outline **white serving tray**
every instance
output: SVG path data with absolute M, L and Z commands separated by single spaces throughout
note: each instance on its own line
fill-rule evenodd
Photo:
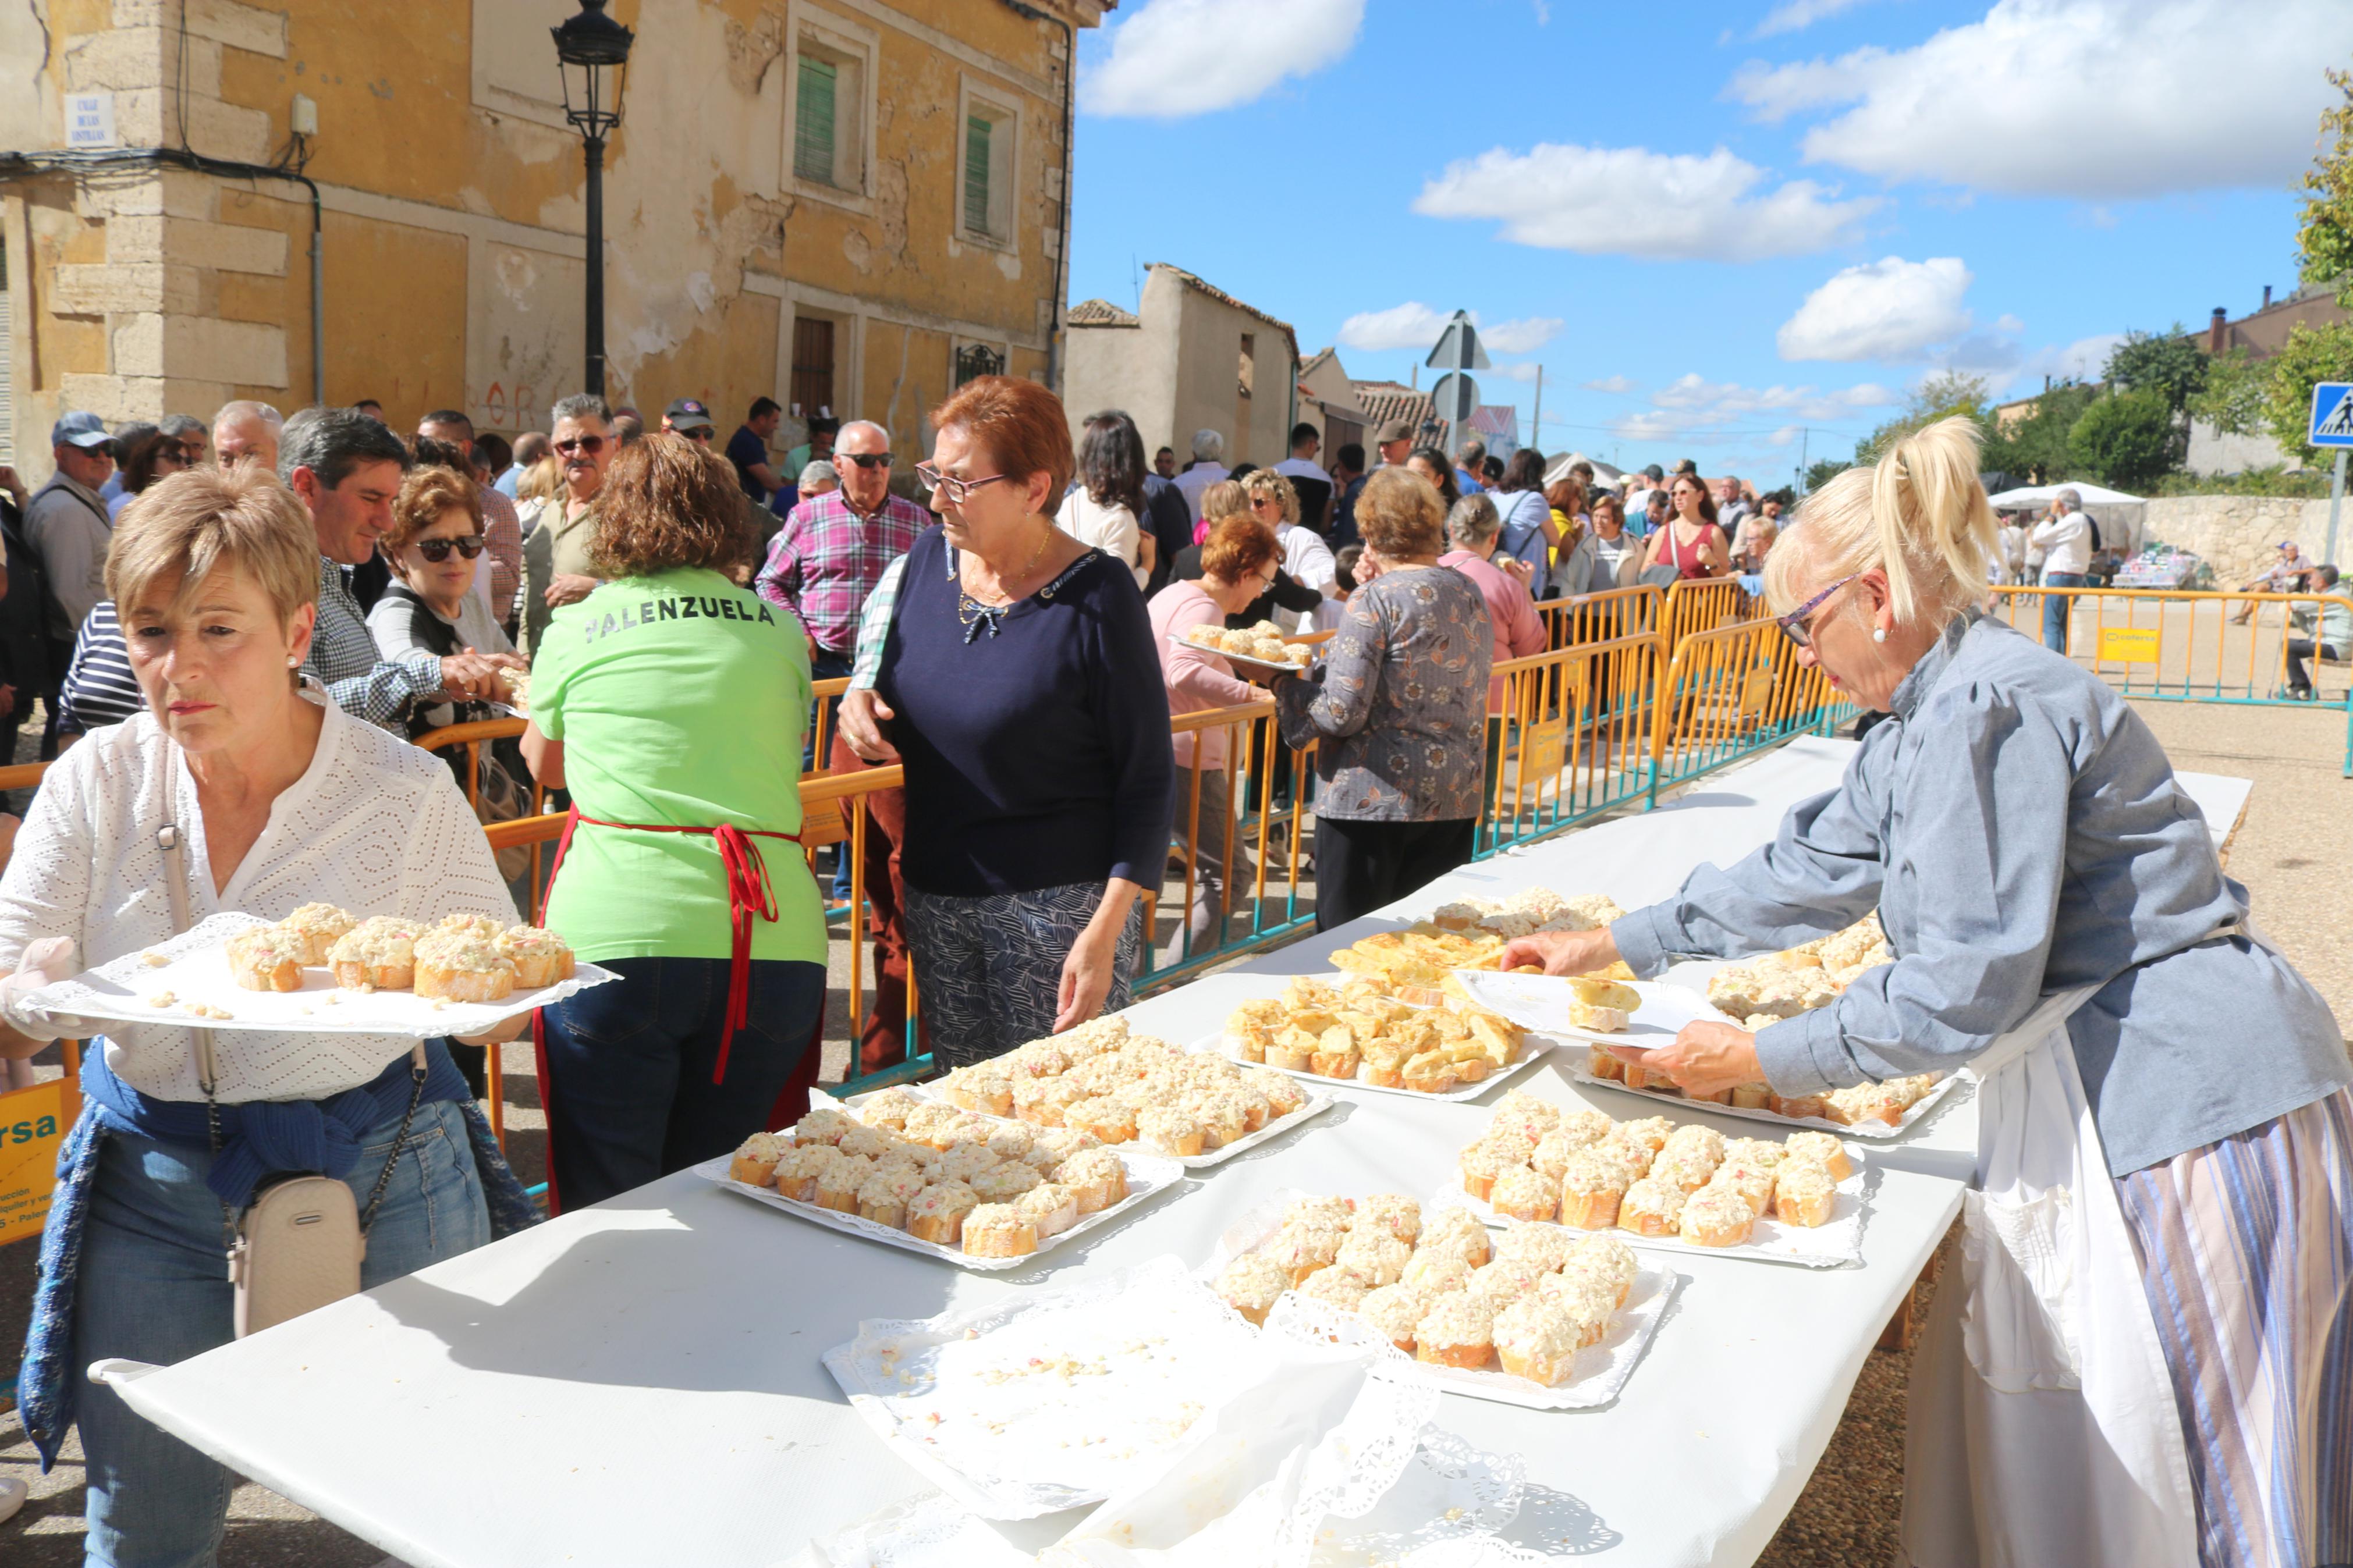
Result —
M 1866 1160 L 1861 1149 L 1847 1149 L 1853 1170 L 1837 1186 L 1831 1219 L 1820 1227 L 1783 1224 L 1768 1211 L 1757 1221 L 1748 1242 L 1727 1247 L 1709 1247 L 1685 1242 L 1678 1237 L 1652 1237 L 1612 1226 L 1598 1233 L 1609 1235 L 1637 1249 L 1703 1257 L 1736 1258 L 1827 1268 L 1859 1266 L 1862 1260 L 1862 1237 L 1870 1205 Z M 1489 1204 L 1462 1191 L 1458 1175 L 1446 1181 L 1429 1202 L 1469 1209 L 1491 1227 L 1505 1228 L 1523 1224 L 1558 1224 L 1555 1221 L 1522 1221 L 1496 1214 Z M 1579 1235 L 1598 1234 L 1564 1225 L 1564 1228 Z
M 601 966 L 579 961 L 573 977 L 548 986 L 516 992 L 500 1003 L 479 1004 L 426 999 L 410 991 L 361 992 L 341 987 L 323 965 L 304 968 L 301 991 L 282 993 L 248 990 L 236 984 L 225 951 L 229 939 L 244 930 L 276 923 L 245 912 L 225 911 L 209 917 L 188 931 L 144 951 L 125 955 L 35 993 L 28 1005 L 56 1016 L 111 1021 L 231 1030 L 428 1037 L 487 1033 L 504 1021 L 618 977 Z M 229 1016 L 207 1016 L 186 1010 L 198 1005 L 219 1008 Z M 174 1000 L 160 1007 L 150 1000 L 167 994 Z M 147 962 L 150 955 L 167 961 L 159 965 Z
M 1448 1102 L 1471 1100 L 1521 1075 L 1560 1043 L 1547 1037 L 1530 1035 L 1524 1038 L 1523 1054 L 1516 1062 L 1479 1080 L 1440 1095 L 1400 1087 L 1377 1086 L 1358 1078 L 1339 1079 L 1261 1063 L 1245 1063 L 1250 1066 L 1262 1066 L 1309 1083 L 1329 1086 L 1343 1086 L 1357 1091 L 1398 1096 L 1423 1102 Z M 1187 1049 L 1219 1051 L 1236 1062 L 1243 1060 L 1228 1047 L 1223 1030 L 1193 1042 Z
M 1193 1424 L 1271 1364 L 1267 1346 L 1212 1293 L 1188 1279 L 1178 1258 L 1166 1256 L 1101 1279 L 1027 1290 L 987 1305 L 961 1307 L 933 1319 L 862 1321 L 853 1341 L 826 1352 L 822 1361 L 859 1413 L 899 1457 L 967 1508 L 987 1519 L 1018 1520 L 1102 1501 L 1177 1447 Z
M 1667 1106 L 1683 1106 L 1698 1111 L 1769 1123 L 1784 1129 L 1821 1131 L 1843 1137 L 1882 1142 L 1895 1139 L 1908 1131 L 1949 1092 L 1959 1075 L 1948 1075 L 1938 1082 L 1893 1126 L 1875 1120 L 1844 1124 L 1821 1117 L 1788 1117 L 1764 1108 L 1739 1107 L 1725 1103 L 1689 1100 L 1676 1092 L 1630 1088 L 1622 1081 L 1599 1078 L 1589 1071 L 1586 1058 L 1572 1051 L 1563 1055 L 1563 1077 L 1577 1084 L 1614 1090 Z
M 1472 1371 L 1412 1361 L 1406 1379 L 1447 1392 L 1535 1409 L 1582 1409 L 1600 1407 L 1615 1401 L 1654 1337 L 1668 1304 L 1683 1278 L 1669 1269 L 1645 1269 L 1638 1275 L 1626 1302 L 1612 1318 L 1609 1333 L 1599 1344 L 1579 1350 L 1570 1382 L 1552 1388 L 1501 1371 L 1499 1366 Z M 1208 1258 L 1192 1276 L 1211 1289 L 1229 1262 L 1274 1236 L 1291 1203 L 1318 1194 L 1287 1187 L 1272 1194 L 1222 1234 Z M 1265 1331 L 1304 1338 L 1331 1337 L 1344 1323 L 1361 1332 L 1373 1332 L 1356 1315 L 1287 1290 L 1268 1315 Z
M 921 1240 L 911 1234 L 879 1222 L 786 1196 L 772 1187 L 756 1186 L 733 1179 L 728 1173 L 733 1156 L 720 1156 L 691 1167 L 691 1173 L 771 1207 L 827 1227 L 937 1259 L 974 1272 L 1004 1272 L 1026 1268 L 1185 1179 L 1182 1169 L 1172 1160 L 1114 1147 L 1127 1171 L 1128 1196 L 1119 1203 L 1081 1218 L 1073 1226 L 1042 1241 L 1034 1252 L 1015 1258 L 974 1257 L 955 1247 Z
M 1127 1143 L 1105 1146 L 1145 1153 L 1154 1158 L 1167 1160 L 1189 1171 L 1213 1167 L 1296 1129 L 1332 1108 L 1335 1101 L 1322 1092 L 1311 1092 L 1301 1109 L 1270 1121 L 1257 1131 L 1198 1155 L 1175 1155 L 1161 1153 L 1139 1139 Z M 953 1102 L 934 1092 L 934 1083 L 912 1085 L 912 1093 L 934 1103 L 953 1106 Z M 988 1121 L 1034 1126 L 1017 1118 L 1002 1118 L 985 1111 L 966 1111 Z M 838 1102 L 853 1111 L 881 1089 Z
M 1313 665 L 1313 654 L 1308 665 L 1273 661 L 1209 647 L 1174 633 L 1168 635 L 1168 640 L 1176 646 L 1212 655 L 1237 664 L 1271 672 L 1302 675 Z
M 1707 1002 L 1704 996 L 1684 987 L 1656 982 L 1623 982 L 1641 998 L 1625 1030 L 1612 1033 L 1581 1027 L 1567 1022 L 1575 994 L 1568 978 L 1458 969 L 1453 977 L 1478 1005 L 1506 1017 L 1521 1026 L 1596 1045 L 1655 1048 L 1671 1043 L 1687 1024 L 1704 1021 L 1739 1026 Z

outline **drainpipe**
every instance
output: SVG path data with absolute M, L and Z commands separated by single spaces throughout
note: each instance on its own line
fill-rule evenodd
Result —
M 1072 167 L 1074 160 L 1074 102 L 1076 59 L 1075 28 L 1071 22 L 1018 0 L 999 1 L 1023 18 L 1060 26 L 1065 36 L 1062 164 L 1059 215 L 1060 243 L 1053 268 L 1053 291 L 1047 353 L 1047 386 L 1059 396 L 1061 391 L 1061 356 L 1068 262 L 1071 243 L 1071 223 Z

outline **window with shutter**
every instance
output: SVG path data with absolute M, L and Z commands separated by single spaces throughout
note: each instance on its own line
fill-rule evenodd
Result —
M 839 70 L 834 62 L 805 53 L 800 56 L 795 120 L 795 172 L 800 179 L 837 186 L 836 137 Z
M 967 116 L 964 185 L 965 226 L 976 234 L 990 234 L 991 121 L 977 115 Z

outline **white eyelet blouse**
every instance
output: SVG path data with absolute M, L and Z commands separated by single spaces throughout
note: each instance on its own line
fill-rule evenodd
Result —
M 13 973 L 28 943 L 52 934 L 74 938 L 76 972 L 156 945 L 174 934 L 157 829 L 174 823 L 184 830 L 190 921 L 231 910 L 280 920 L 305 902 L 327 901 L 357 915 L 393 914 L 429 921 L 453 911 L 517 919 L 480 826 L 443 761 L 322 702 L 325 721 L 309 769 L 273 802 L 268 822 L 223 890 L 215 891 L 195 787 L 182 753 L 149 711 L 90 733 L 51 767 L 34 800 L 0 885 L 0 973 Z M 400 1037 L 295 1034 L 228 1029 L 215 1032 L 220 1101 L 318 1100 L 365 1084 L 410 1048 Z M 151 1098 L 200 1101 L 191 1028 L 120 1024 L 106 1031 L 106 1064 L 120 1079 Z

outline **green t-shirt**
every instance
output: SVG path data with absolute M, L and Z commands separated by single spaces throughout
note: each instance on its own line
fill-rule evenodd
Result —
M 564 742 L 566 783 L 583 816 L 631 825 L 719 826 L 797 834 L 803 822 L 797 789 L 803 738 L 811 715 L 812 679 L 805 634 L 797 618 L 707 569 L 684 569 L 607 583 L 586 599 L 556 610 L 532 673 L 532 719 L 545 735 Z M 710 835 L 638 832 L 581 824 L 575 832 L 550 901 L 548 922 L 587 961 L 644 956 L 726 958 L 733 951 L 726 876 L 716 841 Z M 822 904 L 797 844 L 754 836 L 776 894 L 777 921 L 753 921 L 753 957 L 826 962 Z

